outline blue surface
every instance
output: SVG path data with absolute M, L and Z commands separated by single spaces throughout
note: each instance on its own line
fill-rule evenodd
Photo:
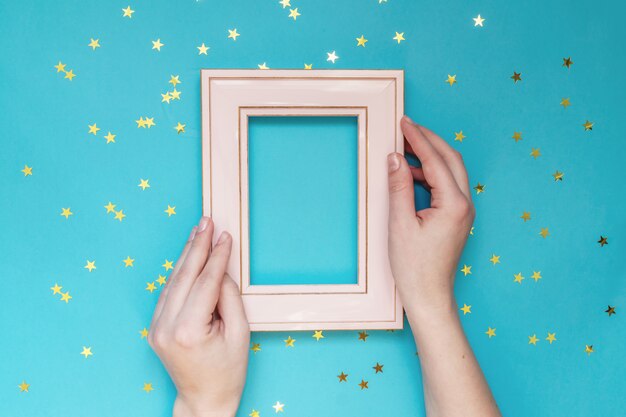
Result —
M 356 117 L 289 117 L 250 117 L 248 124 L 248 157 L 250 240 L 250 280 L 252 285 L 329 284 L 357 284 L 358 190 L 358 126 Z
M 464 155 L 472 186 L 485 183 L 485 192 L 474 196 L 478 215 L 460 264 L 472 265 L 472 275 L 457 274 L 457 302 L 472 305 L 472 312 L 461 319 L 505 416 L 619 416 L 626 410 L 625 350 L 626 284 L 623 261 L 625 232 L 624 133 L 626 84 L 623 18 L 626 4 L 615 1 L 598 2 L 539 0 L 516 3 L 487 0 L 422 2 L 410 1 L 291 1 L 301 14 L 295 23 L 277 1 L 129 1 L 135 12 L 131 19 L 121 17 L 126 1 L 0 1 L 2 24 L 0 72 L 1 143 L 0 162 L 0 264 L 2 268 L 0 309 L 0 416 L 168 416 L 175 391 L 164 369 L 138 332 L 148 324 L 159 292 L 146 292 L 146 283 L 157 279 L 165 259 L 174 260 L 201 212 L 200 103 L 199 76 L 200 68 L 255 68 L 264 62 L 271 68 L 369 68 L 404 68 L 406 72 L 406 111 L 411 117 L 438 132 Z M 283 346 L 287 334 L 252 334 L 263 350 L 251 356 L 248 382 L 239 416 L 248 416 L 253 408 L 268 417 L 276 400 L 285 404 L 284 416 L 423 416 L 420 371 L 409 329 L 396 332 L 372 331 L 366 342 L 359 341 L 356 332 L 329 332 L 317 343 L 309 332 L 288 334 L 297 340 L 293 349 Z M 180 75 L 181 99 L 163 103 L 160 95 L 172 90 L 170 75 Z M 57 282 L 74 297 L 66 304 L 48 289 Z M 71 82 L 53 67 L 61 60 L 78 75 Z M 111 201 L 128 216 L 120 222 L 102 207 Z M 154 117 L 155 127 L 137 129 L 139 117 Z M 486 20 L 483 27 L 475 27 L 472 19 L 480 13 Z M 325 59 L 334 49 L 341 58 L 333 65 Z M 241 35 L 234 43 L 226 31 L 236 27 Z M 407 40 L 398 45 L 391 37 L 402 31 Z M 94 51 L 86 44 L 98 37 L 102 46 Z M 211 48 L 205 57 L 196 50 L 203 42 Z M 87 126 L 95 123 L 103 130 L 90 136 Z M 159 52 L 150 48 L 159 37 L 165 45 Z M 116 143 L 105 144 L 106 132 L 116 134 Z M 361 33 L 369 40 L 365 48 L 356 46 Z M 564 180 L 556 183 L 550 174 L 564 171 Z M 151 188 L 141 191 L 139 179 L 149 179 Z M 67 219 L 59 215 L 63 206 L 75 213 Z M 494 252 L 502 257 L 495 267 L 488 261 Z M 562 59 L 571 56 L 574 64 L 568 69 L 562 66 Z M 88 259 L 97 261 L 91 274 L 84 267 Z M 79 353 L 88 345 L 94 354 L 86 359 Z M 595 122 L 592 132 L 582 129 L 586 119 Z M 24 163 L 33 168 L 33 176 L 23 177 Z M 495 338 L 485 336 L 488 325 L 498 330 Z M 376 361 L 385 365 L 383 374 L 372 371 Z M 17 388 L 23 380 L 31 385 L 28 394 Z M 464 143 L 454 142 L 454 133 L 463 130 Z M 458 83 L 451 86 L 443 81 L 456 73 Z M 565 96 L 572 100 L 567 110 L 558 104 Z M 521 285 L 512 281 L 519 271 L 526 277 Z M 348 383 L 339 383 L 336 374 L 348 373 Z M 530 158 L 531 148 L 541 148 L 540 158 Z M 609 245 L 598 246 L 599 235 L 608 236 Z M 509 76 L 521 71 L 522 81 L 515 84 Z M 370 389 L 361 391 L 357 383 L 368 379 Z M 187 126 L 184 134 L 173 129 L 179 121 Z M 524 139 L 516 143 L 510 136 L 521 130 Z M 606 315 L 607 304 L 617 307 L 615 316 Z M 549 345 L 546 332 L 555 332 L 557 340 Z M 144 382 L 153 382 L 153 392 L 142 391 Z M 167 205 L 176 206 L 176 215 L 166 216 Z M 135 258 L 134 266 L 125 268 L 122 259 Z M 536 283 L 529 276 L 540 270 L 543 278 Z M 520 220 L 523 211 L 532 212 L 530 222 Z M 534 346 L 527 343 L 533 333 L 541 340 Z M 545 240 L 539 234 L 543 226 L 551 233 Z M 595 352 L 587 356 L 584 345 L 593 345 Z

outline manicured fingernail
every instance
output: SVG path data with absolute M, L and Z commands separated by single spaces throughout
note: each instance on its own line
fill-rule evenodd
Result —
M 197 233 L 201 233 L 205 230 L 207 226 L 209 221 L 209 217 L 203 216 L 200 221 L 198 225 L 198 228 Z
M 229 237 L 229 234 L 226 232 L 222 232 L 218 240 L 217 239 L 217 244 L 220 244 L 226 242 L 226 241 Z
M 388 172 L 390 173 L 396 171 L 400 166 L 400 161 L 397 153 L 392 153 L 388 155 Z
M 190 234 L 188 240 L 189 241 L 193 240 L 197 230 L 197 226 L 194 226 L 192 229 Z

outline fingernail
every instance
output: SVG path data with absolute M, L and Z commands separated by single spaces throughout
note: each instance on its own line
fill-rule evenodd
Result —
M 392 153 L 388 155 L 388 172 L 390 173 L 396 171 L 400 166 L 400 161 L 397 153 Z
M 226 242 L 226 241 L 229 237 L 229 234 L 226 232 L 222 232 L 218 240 L 217 239 L 217 244 L 220 244 Z
M 205 230 L 207 226 L 209 221 L 209 217 L 203 216 L 200 221 L 198 225 L 198 228 L 197 233 L 201 233 Z
M 194 239 L 197 229 L 197 226 L 194 226 L 192 229 L 188 239 L 188 241 L 190 241 Z
M 407 115 L 402 116 L 406 119 L 406 121 L 414 125 L 416 125 L 416 123 Z

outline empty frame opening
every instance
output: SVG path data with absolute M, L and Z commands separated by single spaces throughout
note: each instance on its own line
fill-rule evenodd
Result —
M 248 121 L 248 156 L 250 285 L 343 284 L 358 284 L 358 118 L 354 116 L 249 116 Z

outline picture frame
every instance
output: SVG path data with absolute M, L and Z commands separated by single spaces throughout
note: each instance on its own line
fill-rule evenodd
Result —
M 388 216 L 387 155 L 392 152 L 403 153 L 404 140 L 399 122 L 404 112 L 404 72 L 400 70 L 281 70 L 203 69 L 201 73 L 203 214 L 214 218 L 216 237 L 225 229 L 233 236 L 233 246 L 226 273 L 239 285 L 251 331 L 387 329 L 400 329 L 403 325 L 403 311 L 389 265 L 387 244 Z M 249 269 L 248 160 L 248 118 L 258 116 L 357 116 L 358 126 L 358 280 L 355 284 L 251 285 Z

